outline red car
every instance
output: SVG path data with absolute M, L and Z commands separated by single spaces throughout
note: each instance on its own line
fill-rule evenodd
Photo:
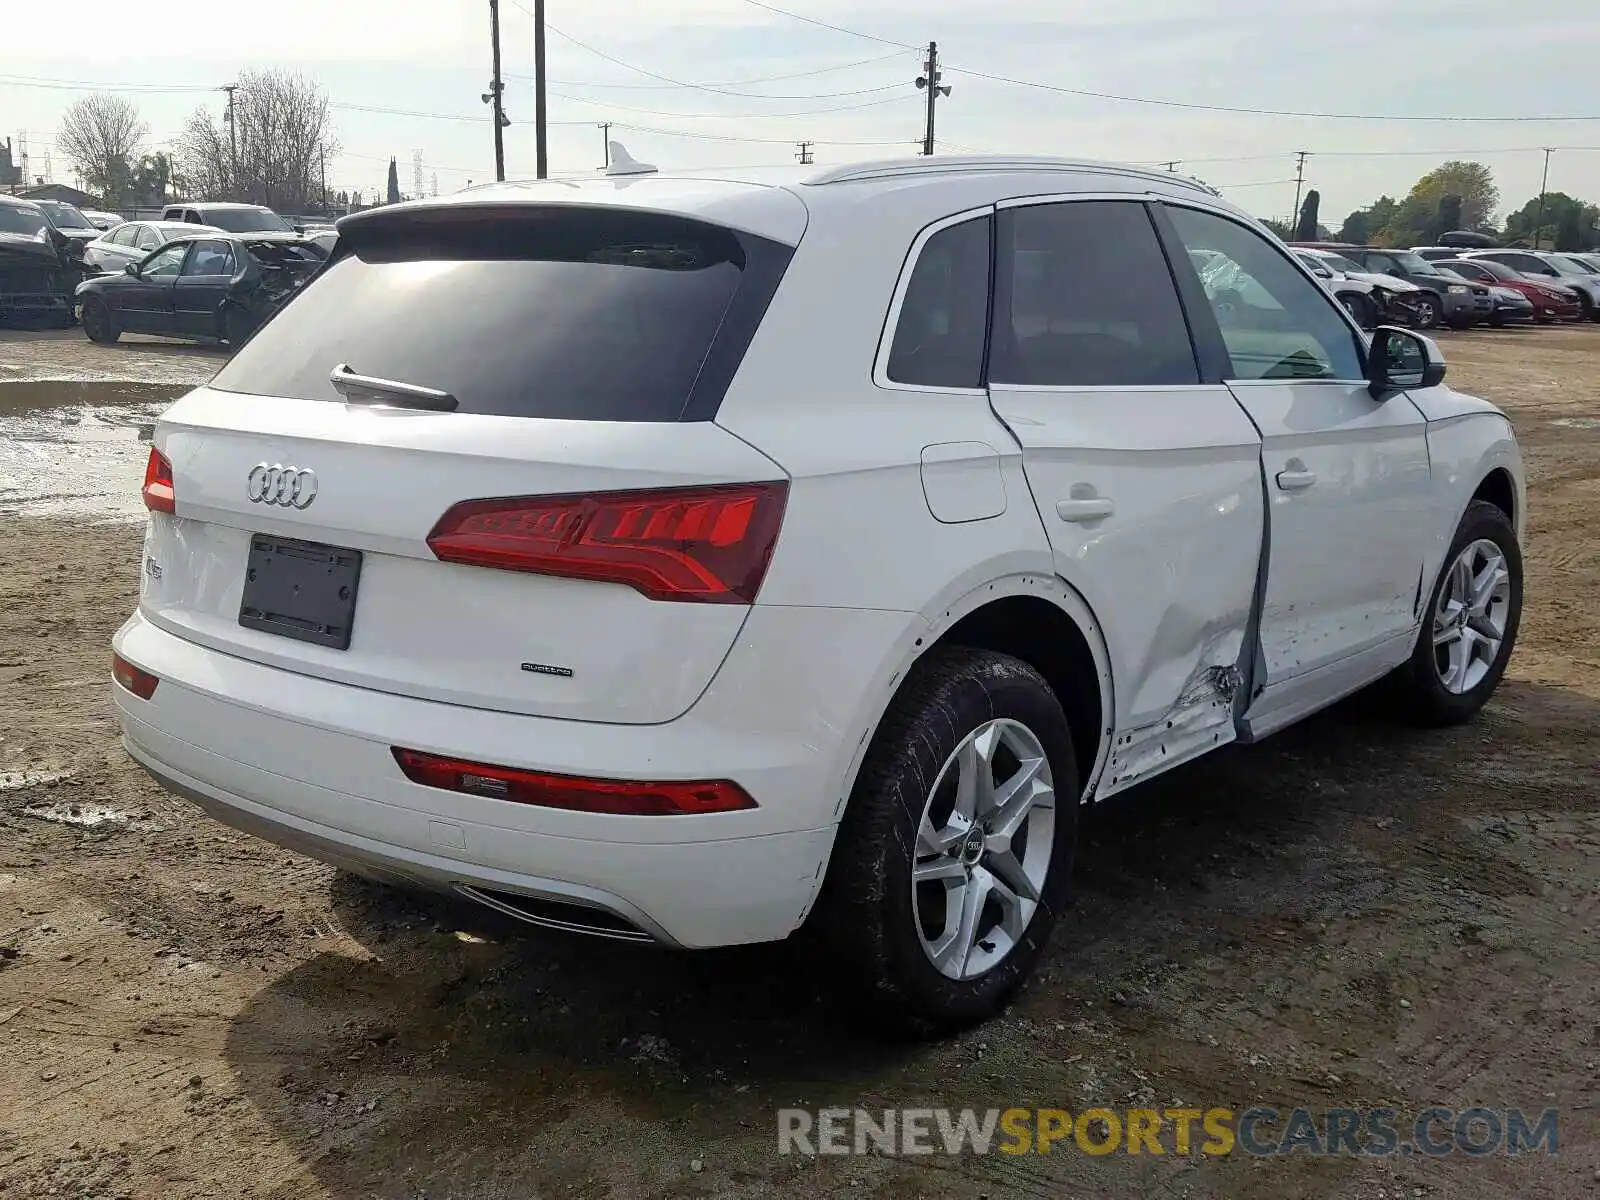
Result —
M 1507 288 L 1522 293 L 1534 306 L 1534 320 L 1545 323 L 1560 320 L 1579 320 L 1582 316 L 1582 310 L 1576 296 L 1568 290 L 1532 281 L 1516 271 L 1497 262 L 1485 260 L 1444 259 L 1434 261 L 1433 265 L 1475 282 Z

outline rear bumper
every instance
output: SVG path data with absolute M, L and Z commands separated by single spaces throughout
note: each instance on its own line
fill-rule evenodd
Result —
M 800 926 L 820 885 L 858 744 L 870 727 L 879 682 L 867 662 L 887 662 L 911 615 L 806 609 L 757 610 L 751 618 L 768 652 L 759 654 L 746 633 L 704 697 L 682 719 L 660 726 L 605 725 L 498 713 L 386 694 L 251 663 L 183 640 L 135 615 L 113 639 L 118 654 L 161 680 L 149 701 L 113 685 L 124 741 L 131 755 L 164 785 L 229 825 L 362 873 L 442 890 L 530 897 L 598 910 L 656 941 L 691 948 L 780 940 Z M 483 762 L 568 774 L 627 779 L 731 778 L 758 802 L 755 810 L 703 816 L 624 817 L 539 808 L 415 785 L 401 775 L 389 749 L 396 745 Z M 849 692 L 818 696 L 811 685 L 829 677 Z

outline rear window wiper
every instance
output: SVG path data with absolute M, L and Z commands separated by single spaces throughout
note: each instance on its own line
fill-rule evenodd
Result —
M 346 403 L 379 407 L 399 407 L 441 412 L 454 412 L 460 403 L 451 393 L 414 384 L 357 374 L 346 364 L 340 363 L 330 372 L 329 382 L 343 396 Z

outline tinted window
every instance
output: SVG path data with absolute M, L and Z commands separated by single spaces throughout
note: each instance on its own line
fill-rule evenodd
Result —
M 998 217 L 997 234 L 999 249 L 990 376 L 992 382 L 1031 386 L 1120 386 L 1196 384 L 1200 376 L 1173 280 L 1147 212 L 1139 202 L 1093 201 L 1043 205 L 1004 210 Z
M 983 354 L 988 310 L 991 225 L 987 218 L 965 222 L 938 232 L 925 243 L 919 255 L 903 300 L 887 369 L 888 378 L 897 382 L 932 387 L 982 387 Z
M 231 277 L 235 272 L 233 251 L 229 242 L 218 240 L 202 240 L 194 243 L 194 250 L 183 271 L 184 277 Z
M 1330 295 L 1295 269 L 1269 240 L 1244 226 L 1216 215 L 1174 206 L 1167 211 L 1185 248 L 1214 251 L 1219 262 L 1200 277 L 1232 361 L 1233 379 L 1360 379 L 1365 376 L 1355 334 Z
M 215 379 L 214 387 L 239 392 L 341 401 L 328 375 L 341 362 L 357 373 L 449 391 L 465 412 L 563 419 L 672 421 L 690 412 L 703 420 L 712 413 L 791 253 L 787 248 L 716 226 L 659 214 L 573 207 L 520 205 L 508 210 L 439 209 L 368 218 L 344 233 L 344 250 L 247 342 Z
M 4 204 L 0 204 L 0 232 L 19 234 L 31 237 L 42 233 L 46 226 L 45 219 L 39 210 Z
M 203 223 L 228 232 L 292 231 L 292 227 L 277 214 L 267 209 L 212 209 L 205 213 Z M 198 213 L 190 213 L 190 219 L 199 222 L 203 219 Z
M 151 278 L 169 278 L 177 276 L 188 247 L 186 243 L 168 247 L 158 252 L 145 262 L 140 271 L 141 275 Z

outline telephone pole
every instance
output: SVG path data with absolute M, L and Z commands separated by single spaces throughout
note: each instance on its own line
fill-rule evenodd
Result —
M 923 156 L 932 156 L 934 152 L 936 101 L 941 95 L 947 97 L 951 94 L 951 86 L 941 86 L 942 73 L 938 69 L 937 42 L 929 42 L 928 56 L 924 69 L 925 73 L 915 81 L 918 88 L 927 91 L 926 129 L 923 144 Z
M 534 0 L 535 40 L 534 53 L 535 59 L 536 111 L 535 121 L 536 131 L 536 178 L 543 179 L 548 177 L 546 82 L 546 51 L 545 0 Z
M 609 131 L 613 123 L 608 121 L 599 123 L 598 127 L 602 130 L 603 136 L 603 165 L 602 170 L 608 170 L 610 165 L 610 155 L 609 148 L 610 142 Z
M 811 165 L 813 162 L 812 148 L 814 143 L 810 141 L 802 141 L 797 143 L 797 151 L 796 156 L 799 162 L 803 165 Z
M 238 193 L 237 137 L 235 115 L 235 93 L 240 85 L 230 84 L 222 87 L 228 96 L 225 120 L 229 127 L 230 143 L 230 191 Z
M 1539 250 L 1541 245 L 1542 226 L 1546 203 L 1549 165 L 1552 148 L 1544 148 L 1544 165 L 1539 196 L 1538 213 L 1534 229 L 1534 250 Z
M 1175 172 L 1175 169 L 1181 160 L 1171 160 L 1162 164 L 1169 173 Z
M 483 101 L 491 105 L 496 169 L 496 181 L 505 180 L 503 128 L 506 123 L 503 110 L 503 97 L 504 85 L 501 73 L 500 30 L 499 19 L 499 0 L 489 0 L 491 23 L 492 61 L 492 75 L 490 91 L 482 96 Z
M 1304 176 L 1304 166 L 1309 152 L 1297 152 L 1296 194 L 1293 212 L 1290 222 L 1291 229 L 1295 228 L 1299 220 L 1301 198 Z

